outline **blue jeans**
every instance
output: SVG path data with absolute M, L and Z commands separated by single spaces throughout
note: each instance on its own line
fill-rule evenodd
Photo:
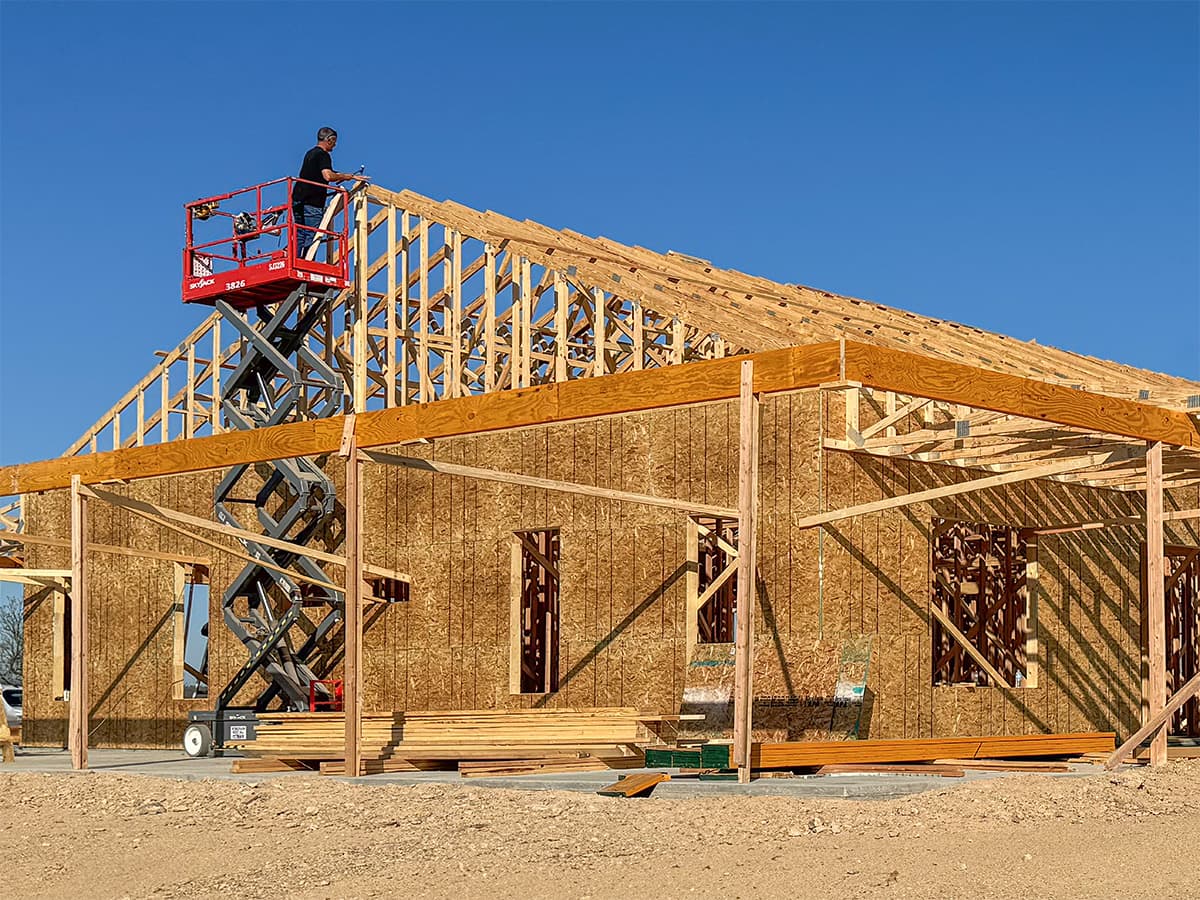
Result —
M 308 227 L 306 228 L 296 228 L 296 249 L 297 257 L 304 257 L 309 246 L 313 243 L 316 233 L 307 229 L 319 227 L 324 211 L 323 207 L 310 205 L 294 205 L 293 210 L 293 221 L 295 225 Z

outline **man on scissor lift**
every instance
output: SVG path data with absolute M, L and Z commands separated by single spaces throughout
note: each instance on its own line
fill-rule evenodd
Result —
M 369 181 L 368 177 L 361 174 L 338 173 L 333 169 L 330 153 L 337 143 L 337 131 L 328 127 L 323 127 L 318 130 L 316 145 L 305 153 L 298 177 L 303 181 L 295 184 L 292 192 L 293 222 L 300 227 L 296 229 L 296 251 L 298 257 L 303 257 L 316 236 L 312 230 L 320 226 L 327 198 L 327 191 L 318 185 L 351 181 Z

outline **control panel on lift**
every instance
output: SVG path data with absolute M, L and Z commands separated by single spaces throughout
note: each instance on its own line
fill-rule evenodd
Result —
M 186 204 L 186 240 L 183 256 L 182 300 L 186 303 L 213 304 L 220 299 L 241 310 L 282 300 L 302 284 L 342 289 L 350 285 L 347 256 L 349 244 L 348 190 L 321 184 L 330 192 L 324 222 L 313 228 L 296 221 L 292 213 L 292 194 L 300 179 L 284 178 Z M 306 253 L 298 253 L 298 247 L 307 244 Z

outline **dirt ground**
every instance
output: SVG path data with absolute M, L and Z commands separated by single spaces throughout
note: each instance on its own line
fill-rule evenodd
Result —
M 312 776 L 246 784 L 224 781 L 188 782 L 142 776 L 0 774 L 0 874 L 10 896 L 111 898 L 276 897 L 328 898 L 606 897 L 826 897 L 1165 898 L 1200 897 L 1200 761 L 1179 761 L 1157 771 L 1139 769 L 1075 779 L 1021 776 L 967 783 L 897 801 L 800 800 L 774 797 L 620 800 L 567 792 L 518 792 L 459 785 L 353 785 Z

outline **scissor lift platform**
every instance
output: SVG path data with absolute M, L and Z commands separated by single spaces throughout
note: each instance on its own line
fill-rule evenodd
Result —
M 182 299 L 186 303 L 214 305 L 219 299 L 242 311 L 282 301 L 302 285 L 341 289 L 350 286 L 347 256 L 349 233 L 348 216 L 327 214 L 322 225 L 313 229 L 295 222 L 292 213 L 292 193 L 300 179 L 285 178 L 186 203 L 186 242 L 183 255 Z M 330 185 L 332 211 L 346 210 L 347 190 Z M 296 252 L 301 232 L 308 232 L 313 239 L 305 254 Z

